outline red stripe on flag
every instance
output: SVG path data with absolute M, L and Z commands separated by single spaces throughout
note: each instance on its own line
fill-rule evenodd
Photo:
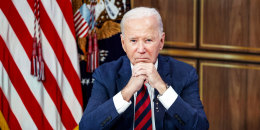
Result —
M 0 50 L 3 50 L 5 55 L 4 56 L 0 56 L 0 60 L 1 60 L 6 71 L 13 85 L 21 99 L 25 107 L 32 118 L 36 125 L 39 129 L 52 129 L 48 121 L 44 115 L 41 108 L 39 104 L 33 95 L 29 88 L 29 87 L 25 81 L 25 80 L 17 66 L 10 53 L 7 47 L 2 38 L 1 37 L 0 46 Z M 12 8 L 10 5 L 9 8 Z M 7 3 L 8 0 L 6 0 Z
M 85 19 L 82 17 L 81 16 L 79 20 L 81 21 L 77 22 L 76 22 L 75 26 L 76 30 L 80 30 L 81 29 L 77 27 L 80 26 L 81 23 L 86 21 L 82 21 Z
M 76 28 L 76 33 L 77 37 L 81 32 L 82 34 L 82 29 L 81 31 L 82 28 L 78 28 L 77 30 Z M 86 21 L 85 24 L 87 24 Z M 87 28 L 86 26 L 85 30 Z M 84 24 L 84 23 L 83 22 L 83 24 Z M 83 29 L 83 30 L 84 30 L 85 29 Z
M 83 106 L 83 101 L 82 97 L 81 86 L 79 77 L 76 72 L 66 52 L 61 39 L 60 38 L 56 30 L 46 12 L 44 8 L 41 8 L 41 27 L 45 35 L 50 44 L 53 49 L 65 75 L 67 78 L 71 86 L 73 91 L 81 106 Z M 41 7 L 43 7 L 42 3 L 41 5 L 40 3 Z
M 88 33 L 84 34 L 86 35 L 80 36 L 79 37 L 81 38 L 86 37 Z
M 75 20 L 75 16 L 76 17 L 79 15 L 80 11 L 78 9 L 73 16 Z
M 45 10 L 46 9 L 40 8 L 41 14 L 41 27 L 44 33 L 44 34 L 48 34 L 46 37 L 53 49 L 61 65 L 62 69 L 68 80 L 73 90 L 73 91 L 81 106 L 83 106 L 83 101 L 82 97 L 81 86 L 79 77 L 76 72 L 72 65 L 71 61 L 70 61 L 59 36 Z M 30 7 L 33 7 L 34 2 L 32 1 L 34 0 L 28 0 Z M 40 6 L 43 7 L 42 3 L 41 2 Z M 34 9 L 32 8 L 31 8 L 32 10 Z
M 57 109 L 59 113 L 64 126 L 65 126 L 66 129 L 74 129 L 77 125 L 77 124 L 69 109 L 62 96 L 61 92 L 57 83 L 55 79 L 51 73 L 49 69 L 46 69 L 46 76 L 47 74 L 44 84 L 45 88 L 53 101 L 54 102 Z
M 75 39 L 75 33 L 74 24 L 73 19 L 74 21 L 72 10 L 72 6 L 70 1 L 69 0 L 61 1 L 63 0 L 58 0 L 57 2 L 60 7 L 60 8 L 63 13 L 63 17 L 64 15 L 65 19 L 67 22 L 72 33 Z M 33 9 L 34 3 L 34 1 L 32 0 L 27 0 L 31 8 L 32 9 Z M 42 2 L 40 6 L 43 7 L 42 4 Z
M 81 14 L 80 15 L 80 11 L 78 11 L 78 12 L 74 18 L 74 23 L 76 23 L 82 18 L 83 18 Z M 74 26 L 76 26 L 75 24 Z M 75 20 L 75 18 L 76 18 L 76 19 Z
M 45 10 L 46 9 L 41 8 L 41 27 L 44 34 L 49 34 L 45 36 L 51 45 L 60 63 L 64 73 L 69 81 L 74 93 L 78 100 L 81 106 L 83 106 L 83 102 L 81 90 L 81 86 L 79 77 L 76 72 L 72 65 L 71 61 L 70 61 L 59 36 Z M 32 10 L 33 10 L 33 6 L 34 2 L 33 0 L 27 0 Z M 43 7 L 42 3 L 40 3 L 40 6 Z M 66 63 L 68 64 L 65 64 Z M 65 65 L 67 66 L 64 66 Z
M 46 37 L 53 49 L 60 63 L 64 73 L 69 81 L 70 84 L 73 90 L 75 95 L 79 102 L 81 106 L 83 106 L 83 102 L 81 90 L 81 86 L 79 77 L 76 72 L 72 65 L 71 61 L 70 61 L 68 56 L 65 50 L 61 40 L 53 24 L 44 8 L 40 8 L 41 16 L 41 26 L 42 30 L 44 33 Z M 32 10 L 33 10 L 33 6 L 34 2 L 33 0 L 27 0 Z M 41 2 L 39 6 L 44 7 Z
M 80 14 L 80 11 L 78 10 L 74 15 L 74 22 L 75 22 L 79 19 L 80 15 L 79 17 Z M 75 19 L 76 17 L 77 19 Z M 77 17 L 78 17 L 78 18 L 77 18 Z
M 72 5 L 70 0 L 56 0 L 58 4 L 59 5 L 61 10 L 62 10 L 63 15 L 65 18 L 74 37 L 75 38 L 76 38 L 75 34 L 74 21 L 73 14 Z
M 7 123 L 9 128 L 11 129 L 20 130 L 22 129 L 18 122 L 18 121 L 15 116 L 12 110 L 11 109 L 7 99 L 4 94 L 1 88 L 1 85 L 0 87 L 0 109 L 3 114 L 4 117 Z M 0 38 L 2 41 L 1 37 Z
M 26 48 L 27 53 L 29 57 L 31 56 L 32 52 L 33 39 L 31 35 L 23 35 L 26 34 L 30 34 L 28 29 L 25 25 L 24 21 L 23 21 L 18 13 L 18 12 L 15 7 L 11 1 L 12 0 L 0 0 L 2 1 L 0 5 L 3 12 L 11 25 L 13 25 L 12 28 L 17 28 L 15 29 L 22 31 L 19 33 L 22 33 L 20 38 L 19 36 L 19 40 L 22 41 L 26 41 L 26 44 L 23 45 L 24 48 Z M 3 30 L 6 31 L 8 30 Z M 17 33 L 16 31 L 15 33 Z
M 53 49 L 55 54 L 58 59 L 63 71 L 69 82 L 75 95 L 81 106 L 83 106 L 83 101 L 82 97 L 81 86 L 79 77 L 76 72 L 72 65 L 72 64 L 65 50 L 61 40 L 52 22 L 48 16 L 46 10 L 43 8 L 41 8 L 41 28 L 50 44 Z M 67 122 L 71 121 L 73 123 L 75 122 L 72 120 L 70 120 L 75 118 L 71 117 L 71 119 L 69 115 L 64 115 L 61 113 L 60 112 L 61 117 L 67 117 L 63 119 L 69 119 L 65 121 Z M 30 3 L 30 4 L 32 8 L 33 3 Z M 43 7 L 42 3 L 41 2 L 40 6 Z M 64 125 L 66 125 L 65 122 Z M 69 126 L 64 126 L 67 127 Z
M 78 36 L 81 38 L 85 37 L 88 33 L 89 27 L 88 26 L 83 30 L 82 31 Z M 85 35 L 82 34 L 86 33 L 85 34 Z M 82 37 L 82 35 L 83 35 L 83 36 Z
M 27 0 L 28 3 L 32 10 L 34 9 L 34 0 Z
M 80 30 L 76 30 L 78 31 L 76 32 L 81 34 L 82 33 L 84 33 L 84 31 L 89 27 L 87 26 L 84 28 L 83 27 L 88 23 L 84 22 L 80 28 L 79 29 Z M 81 32 L 78 32 L 79 31 L 81 30 L 82 28 L 83 30 Z
M 72 115 L 62 96 L 61 92 L 57 83 L 55 79 L 51 73 L 48 67 L 46 67 L 45 71 L 46 75 L 46 81 L 44 82 L 43 83 L 46 89 L 57 108 L 58 111 L 61 117 L 61 119 L 67 129 L 72 128 L 74 128 L 77 124 Z M 32 43 L 30 42 L 30 38 L 32 41 L 32 38 L 30 34 L 20 16 L 17 11 L 14 11 L 15 7 L 12 5 L 8 5 L 7 7 L 11 6 L 9 7 L 14 10 L 12 10 L 12 15 L 10 15 L 6 16 L 9 22 L 13 28 L 17 36 L 20 41 L 26 52 L 28 57 L 32 54 L 31 53 L 32 49 L 28 48 L 32 46 L 32 44 L 28 44 L 31 46 L 27 47 L 28 43 Z M 18 24 L 19 22 L 19 26 L 15 26 Z M 24 38 L 26 37 L 27 39 Z M 47 66 L 46 64 L 44 65 Z
M 79 27 L 80 29 L 79 30 L 84 27 L 87 23 L 84 21 L 84 23 Z M 85 29 L 87 27 L 86 25 Z

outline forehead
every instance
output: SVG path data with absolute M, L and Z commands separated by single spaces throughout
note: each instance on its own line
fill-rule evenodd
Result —
M 155 16 L 147 16 L 149 17 L 138 18 L 134 18 L 128 19 L 125 21 L 124 28 L 124 34 L 128 36 L 133 36 L 135 35 L 140 36 L 144 35 L 145 36 L 150 35 L 148 36 L 157 35 L 159 32 L 159 25 L 157 21 Z

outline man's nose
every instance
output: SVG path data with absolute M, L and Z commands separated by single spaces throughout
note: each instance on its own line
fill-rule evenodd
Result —
M 144 42 L 139 42 L 137 48 L 138 53 L 145 53 L 145 47 Z

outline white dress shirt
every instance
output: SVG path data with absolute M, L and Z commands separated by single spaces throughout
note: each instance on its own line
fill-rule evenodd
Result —
M 158 96 L 159 101 L 161 102 L 164 107 L 168 110 L 173 103 L 174 103 L 178 96 L 178 95 L 172 87 L 170 87 L 160 96 Z M 124 100 L 120 90 L 113 98 L 113 101 L 116 109 L 119 114 L 122 114 L 131 104 L 132 103 L 131 100 L 128 102 L 125 100 Z M 154 94 L 154 88 L 149 85 L 151 84 L 146 83 L 147 89 L 150 97 L 152 114 L 152 126 L 153 130 L 156 130 L 155 123 L 154 108 L 154 104 L 153 100 L 155 95 Z M 135 104 L 137 93 L 137 91 L 134 95 L 134 107 L 135 109 Z M 155 64 L 156 70 L 158 67 L 158 58 Z M 134 119 L 136 118 L 133 118 L 133 129 L 134 127 Z M 132 70 L 133 66 L 131 63 L 131 68 Z

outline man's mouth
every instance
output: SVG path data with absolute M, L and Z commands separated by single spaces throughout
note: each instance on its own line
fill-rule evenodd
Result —
M 138 63 L 139 62 L 148 62 L 150 60 L 147 58 L 137 58 L 134 60 Z

